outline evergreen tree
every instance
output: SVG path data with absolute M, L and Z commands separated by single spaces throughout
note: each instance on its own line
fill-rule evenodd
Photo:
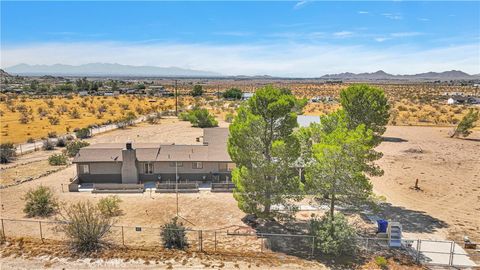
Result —
M 298 102 L 292 94 L 273 87 L 268 86 L 256 91 L 255 95 L 239 108 L 238 113 L 230 127 L 230 135 L 228 141 L 228 152 L 237 166 L 232 175 L 236 188 L 233 194 L 239 206 L 244 212 L 266 218 L 272 218 L 280 214 L 271 210 L 272 205 L 283 205 L 285 209 L 296 210 L 290 201 L 299 197 L 294 195 L 300 192 L 301 186 L 298 175 L 293 167 L 294 163 L 299 156 L 299 142 L 293 134 L 293 130 L 297 125 L 295 109 Z

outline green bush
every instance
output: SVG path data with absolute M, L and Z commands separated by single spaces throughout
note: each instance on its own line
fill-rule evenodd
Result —
M 89 138 L 91 136 L 91 132 L 89 128 L 84 128 L 80 129 L 76 131 L 75 132 L 76 137 L 80 139 Z
M 476 124 L 476 120 L 477 122 L 479 118 L 479 111 L 475 111 L 474 109 L 470 109 L 468 113 L 464 116 L 458 125 L 455 129 L 451 137 L 457 137 L 461 135 L 461 136 L 465 137 L 469 136 L 472 132 L 471 129 L 475 128 Z
M 227 113 L 225 116 L 225 121 L 229 123 L 232 123 L 234 119 L 235 116 L 231 113 Z
M 77 141 L 72 141 L 70 142 L 66 145 L 65 154 L 70 157 L 74 157 L 79 151 L 80 149 L 89 145 L 89 143 L 84 141 L 76 140 Z
M 190 114 L 187 112 L 181 112 L 178 116 L 178 118 L 182 121 L 190 121 Z
M 241 99 L 242 97 L 242 91 L 240 89 L 236 88 L 231 88 L 224 92 L 222 96 L 225 98 L 230 99 Z
M 16 148 L 14 144 L 12 143 L 4 143 L 0 144 L 0 163 L 6 163 L 10 162 L 15 158 L 16 154 Z
M 195 85 L 192 90 L 191 93 L 191 94 L 193 97 L 202 96 L 203 94 L 203 87 L 200 85 Z
M 25 201 L 25 206 L 23 211 L 27 214 L 28 217 L 36 217 L 34 216 L 46 217 L 56 212 L 58 208 L 58 203 L 52 191 L 49 187 L 40 186 L 35 189 L 31 189 L 27 192 L 23 198 Z
M 102 214 L 103 215 L 107 217 L 113 217 L 118 216 L 122 214 L 122 212 L 119 205 L 122 201 L 117 195 L 112 195 L 114 196 L 108 196 L 104 198 L 103 198 L 97 203 L 98 208 Z
M 386 269 L 388 265 L 388 262 L 386 258 L 382 256 L 379 256 L 375 257 L 375 263 L 380 267 L 383 269 Z
M 213 117 L 215 116 L 210 115 L 207 109 L 196 109 L 192 111 L 191 110 L 189 120 L 195 128 L 196 127 L 205 128 L 218 126 L 218 121 Z
M 188 247 L 188 240 L 186 236 L 186 229 L 181 223 L 179 224 L 177 223 L 178 217 L 174 217 L 170 223 L 163 225 L 161 230 L 161 234 L 165 248 L 174 249 L 184 249 Z
M 88 202 L 79 202 L 71 205 L 64 210 L 61 215 L 63 223 L 60 228 L 60 231 L 64 232 L 67 237 L 70 241 L 71 246 L 77 251 L 80 252 L 87 253 L 99 250 L 105 245 L 105 238 L 113 224 L 112 218 L 103 216 L 98 207 L 87 201 Z
M 54 154 L 48 158 L 49 164 L 53 166 L 66 165 L 67 163 L 67 156 L 66 156 L 63 154 Z
M 328 214 L 321 219 L 310 219 L 310 233 L 316 237 L 316 247 L 322 252 L 326 254 L 335 256 L 347 254 L 351 254 L 355 251 L 356 243 L 356 236 L 355 229 L 349 225 L 345 216 L 340 213 L 335 213 L 333 221 Z

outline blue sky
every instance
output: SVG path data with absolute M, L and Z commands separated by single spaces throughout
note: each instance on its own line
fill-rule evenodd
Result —
M 19 63 L 40 64 L 82 64 L 92 62 L 104 62 L 137 65 L 174 66 L 220 72 L 227 75 L 244 74 L 248 75 L 263 74 L 286 76 L 318 76 L 326 73 L 345 72 L 369 72 L 381 69 L 393 73 L 410 73 L 459 69 L 472 73 L 480 73 L 480 2 L 305 2 L 55 2 L 9 2 L 1 1 L 1 67 L 8 67 Z

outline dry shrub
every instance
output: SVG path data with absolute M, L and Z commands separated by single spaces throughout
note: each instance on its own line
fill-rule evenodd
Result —
M 46 217 L 51 215 L 56 212 L 58 208 L 58 204 L 57 200 L 52 191 L 49 187 L 40 186 L 35 189 L 31 189 L 27 192 L 23 198 L 25 200 L 25 204 L 24 211 L 28 217 L 36 217 L 34 216 Z
M 60 226 L 59 230 L 65 233 L 65 234 L 69 240 L 71 247 L 78 252 L 88 253 L 96 251 L 105 246 L 106 242 L 106 237 L 114 223 L 112 218 L 102 215 L 98 207 L 88 201 L 86 202 L 79 202 L 66 207 L 62 213 L 63 224 Z
M 178 217 L 174 217 L 171 222 L 166 224 L 162 226 L 161 230 L 161 234 L 165 248 L 174 249 L 184 249 L 188 247 L 188 243 L 186 235 L 186 229 L 181 223 L 177 223 Z
M 101 199 L 97 204 L 98 208 L 102 214 L 106 217 L 113 217 L 118 216 L 122 214 L 122 209 L 121 211 L 120 206 L 119 204 L 123 201 L 116 195 L 112 195 Z

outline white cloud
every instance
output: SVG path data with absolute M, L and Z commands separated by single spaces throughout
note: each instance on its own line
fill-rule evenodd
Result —
M 387 35 L 376 37 L 373 39 L 378 42 L 383 42 L 387 40 L 392 40 L 390 39 L 398 38 L 413 37 L 423 35 L 423 33 L 417 32 L 394 32 L 396 33 L 391 33 Z
M 369 12 L 367 11 L 359 11 L 356 13 L 361 14 L 369 14 Z
M 419 32 L 397 32 L 395 33 L 394 33 L 389 34 L 393 37 L 410 37 L 419 36 L 423 34 Z
M 225 32 L 217 32 L 213 33 L 216 35 L 227 36 L 241 37 L 244 37 L 252 35 L 252 33 L 251 32 L 233 31 L 227 31 Z
M 361 46 L 303 44 L 292 42 L 272 44 L 232 45 L 200 44 L 148 43 L 92 42 L 82 43 L 53 43 L 31 44 L 19 46 L 2 46 L 1 66 L 5 68 L 19 63 L 38 64 L 54 64 L 58 63 L 75 65 L 98 62 L 134 65 L 172 66 L 217 72 L 227 75 L 237 75 L 241 74 L 250 75 L 267 74 L 279 76 L 289 76 L 312 77 L 329 73 L 348 72 L 372 72 L 380 69 L 394 74 L 408 74 L 432 71 L 459 70 L 474 74 L 480 73 L 480 52 L 478 43 L 436 48 L 422 48 L 396 45 L 382 48 Z
M 396 20 L 402 20 L 403 18 L 403 16 L 401 14 L 397 13 L 394 14 L 390 13 L 382 13 L 381 15 L 389 19 Z
M 308 2 L 309 1 L 304 0 L 302 1 L 297 2 L 294 6 L 294 9 L 299 9 L 305 6 Z
M 426 18 L 418 18 L 419 22 L 420 21 L 426 22 L 431 20 L 427 18 Z
M 378 42 L 381 42 L 392 39 L 388 37 L 378 37 L 373 39 Z
M 348 31 L 339 31 L 341 32 L 336 32 L 332 34 L 336 37 L 342 37 L 342 38 L 351 36 L 355 33 Z

